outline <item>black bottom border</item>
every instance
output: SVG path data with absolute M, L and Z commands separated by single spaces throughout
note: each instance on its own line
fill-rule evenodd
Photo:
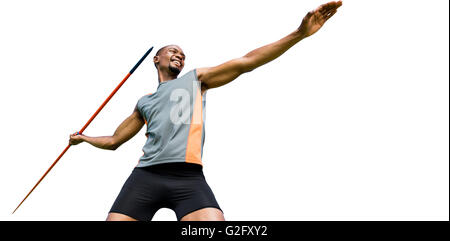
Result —
M 166 221 L 138 222 L 126 222 L 58 221 L 9 221 L 0 223 L 4 235 L 11 234 L 14 239 L 29 235 L 34 238 L 53 238 L 64 239 L 68 238 L 81 239 L 103 238 L 110 237 L 117 238 L 121 236 L 130 239 L 143 237 L 147 240 L 281 240 L 300 240 L 304 238 L 312 238 L 316 240 L 343 238 L 347 240 L 385 239 L 426 238 L 426 240 L 435 239 L 448 239 L 450 222 L 446 221 L 235 221 L 213 222 L 188 222 Z

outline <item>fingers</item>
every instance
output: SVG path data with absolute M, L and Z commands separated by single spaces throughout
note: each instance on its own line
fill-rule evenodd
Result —
M 330 2 L 322 5 L 316 10 L 319 12 L 323 15 L 327 14 L 327 13 L 335 10 L 341 6 L 342 6 L 342 1 L 336 1 L 338 2 L 332 1 L 334 2 Z
M 74 132 L 76 133 L 70 134 L 69 140 L 69 144 L 72 145 L 76 145 L 82 142 L 83 140 L 81 138 L 81 134 L 78 132 Z
M 336 9 L 332 11 L 327 13 L 327 15 L 325 15 L 325 21 L 332 17 L 337 11 Z
M 75 132 L 72 134 L 70 134 L 70 137 L 76 136 L 81 134 L 79 132 Z
M 74 133 L 69 135 L 69 136 L 71 140 L 74 138 L 78 138 L 76 136 L 82 135 L 78 132 L 76 132 Z
M 329 19 L 335 12 L 341 5 L 342 7 L 342 1 L 332 1 L 334 2 L 329 2 L 321 5 L 316 9 L 308 12 L 304 19 L 310 19 L 315 13 L 319 13 L 323 18 L 325 20 Z
M 315 11 L 318 12 L 322 15 L 323 20 L 327 21 L 329 19 L 336 13 L 338 8 L 341 6 L 342 6 L 342 1 L 336 1 L 338 2 L 333 1 L 322 5 Z

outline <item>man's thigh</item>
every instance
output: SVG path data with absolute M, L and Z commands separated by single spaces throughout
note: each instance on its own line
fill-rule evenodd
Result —
M 110 212 L 107 217 L 106 221 L 137 221 L 137 220 L 126 215 L 118 213 Z
M 182 217 L 180 221 L 225 221 L 224 215 L 220 209 L 210 207 L 212 208 L 203 208 L 196 211 L 190 213 Z

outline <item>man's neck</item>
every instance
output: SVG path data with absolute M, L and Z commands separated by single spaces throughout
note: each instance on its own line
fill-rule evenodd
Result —
M 177 75 L 176 75 L 172 73 L 170 73 L 158 71 L 158 79 L 159 83 L 161 83 L 172 80 L 177 78 Z

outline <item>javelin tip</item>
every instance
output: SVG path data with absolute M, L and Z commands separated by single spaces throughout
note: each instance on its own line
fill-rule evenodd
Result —
M 150 53 L 152 51 L 153 47 L 154 46 L 152 46 L 137 63 L 129 72 L 131 74 L 135 73 L 134 72 L 144 60 Z

